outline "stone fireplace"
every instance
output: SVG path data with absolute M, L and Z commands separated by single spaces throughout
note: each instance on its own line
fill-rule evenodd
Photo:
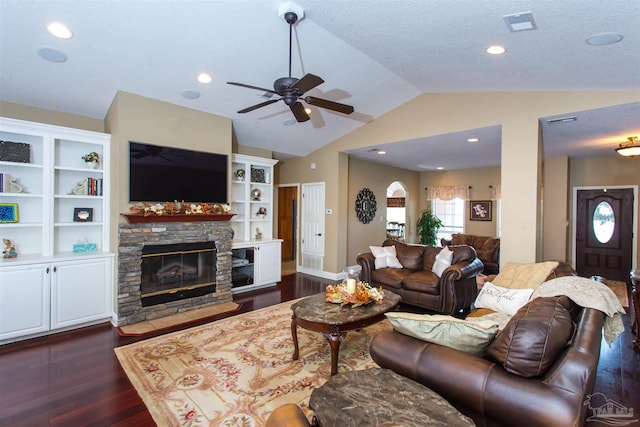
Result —
M 231 244 L 233 233 L 229 221 L 213 221 L 209 222 L 180 222 L 129 224 L 131 223 L 119 223 L 118 266 L 118 287 L 117 304 L 118 326 L 123 326 L 217 304 L 232 301 L 231 260 Z M 147 262 L 147 267 L 143 268 L 143 257 Z

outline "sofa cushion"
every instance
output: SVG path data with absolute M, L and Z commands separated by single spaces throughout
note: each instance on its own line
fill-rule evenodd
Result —
M 371 253 L 375 256 L 375 269 L 388 268 L 402 268 L 403 266 L 399 261 L 396 256 L 396 250 L 395 246 L 384 246 L 382 247 L 370 246 Z
M 491 282 L 495 285 L 507 288 L 515 289 L 536 288 L 546 280 L 547 276 L 558 266 L 558 262 L 552 261 L 535 263 L 508 263 L 502 268 L 500 272 Z
M 499 312 L 513 315 L 523 306 L 528 302 L 534 289 L 513 289 L 497 286 L 490 282 L 485 282 L 474 303 L 475 308 L 487 308 Z
M 489 360 L 499 363 L 509 372 L 525 377 L 533 377 L 541 375 L 552 365 L 561 354 L 572 336 L 573 328 L 570 314 L 560 301 L 555 298 L 536 298 L 523 307 L 517 312 L 489 346 L 484 357 Z
M 435 258 L 439 252 L 440 252 L 441 248 L 430 246 L 426 246 L 424 249 L 423 261 L 423 265 L 422 269 L 428 271 L 432 271 L 432 268 L 435 261 Z
M 440 250 L 440 252 L 436 255 L 434 263 L 432 267 L 432 271 L 440 278 L 445 269 L 451 266 L 454 253 L 447 247 L 445 247 Z
M 496 323 L 491 322 L 469 321 L 446 315 L 432 315 L 397 312 L 389 312 L 385 314 L 395 330 L 403 334 L 422 340 L 445 346 L 476 355 L 482 355 L 497 333 L 498 327 Z
M 395 246 L 398 260 L 399 260 L 403 267 L 413 270 L 421 270 L 423 265 L 424 246 L 414 245 L 410 245 L 396 241 Z
M 424 270 L 411 273 L 402 279 L 402 286 L 404 289 L 435 295 L 439 295 L 441 286 L 440 287 L 439 277 L 431 271 Z
M 383 269 L 378 269 L 371 272 L 371 278 L 373 282 L 394 288 L 401 288 L 403 280 L 414 272 L 412 270 L 406 269 L 385 268 Z

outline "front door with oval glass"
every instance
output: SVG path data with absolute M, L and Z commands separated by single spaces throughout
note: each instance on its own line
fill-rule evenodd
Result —
M 608 189 L 602 189 L 577 190 L 576 201 L 576 268 L 578 275 L 585 277 L 600 276 L 610 280 L 618 280 L 628 282 L 632 263 L 633 225 L 633 201 L 634 193 L 632 188 Z

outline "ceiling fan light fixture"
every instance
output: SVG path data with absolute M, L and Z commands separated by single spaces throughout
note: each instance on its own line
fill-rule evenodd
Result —
M 627 137 L 627 142 L 620 143 L 618 148 L 615 149 L 618 154 L 627 157 L 631 157 L 640 156 L 640 141 L 637 136 Z

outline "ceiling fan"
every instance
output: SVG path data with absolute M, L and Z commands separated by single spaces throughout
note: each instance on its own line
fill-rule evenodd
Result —
M 300 99 L 308 104 L 346 114 L 350 114 L 355 110 L 352 106 L 332 101 L 311 96 L 304 96 L 305 93 L 323 83 L 325 81 L 318 76 L 311 74 L 306 74 L 300 79 L 291 76 L 292 40 L 293 25 L 297 22 L 298 16 L 295 12 L 289 11 L 284 14 L 284 19 L 290 26 L 289 49 L 289 76 L 276 79 L 273 85 L 274 90 L 259 87 L 235 82 L 227 82 L 228 84 L 262 91 L 280 96 L 280 98 L 266 101 L 238 111 L 238 113 L 247 113 L 282 100 L 289 106 L 293 114 L 298 122 L 304 122 L 310 119 Z

